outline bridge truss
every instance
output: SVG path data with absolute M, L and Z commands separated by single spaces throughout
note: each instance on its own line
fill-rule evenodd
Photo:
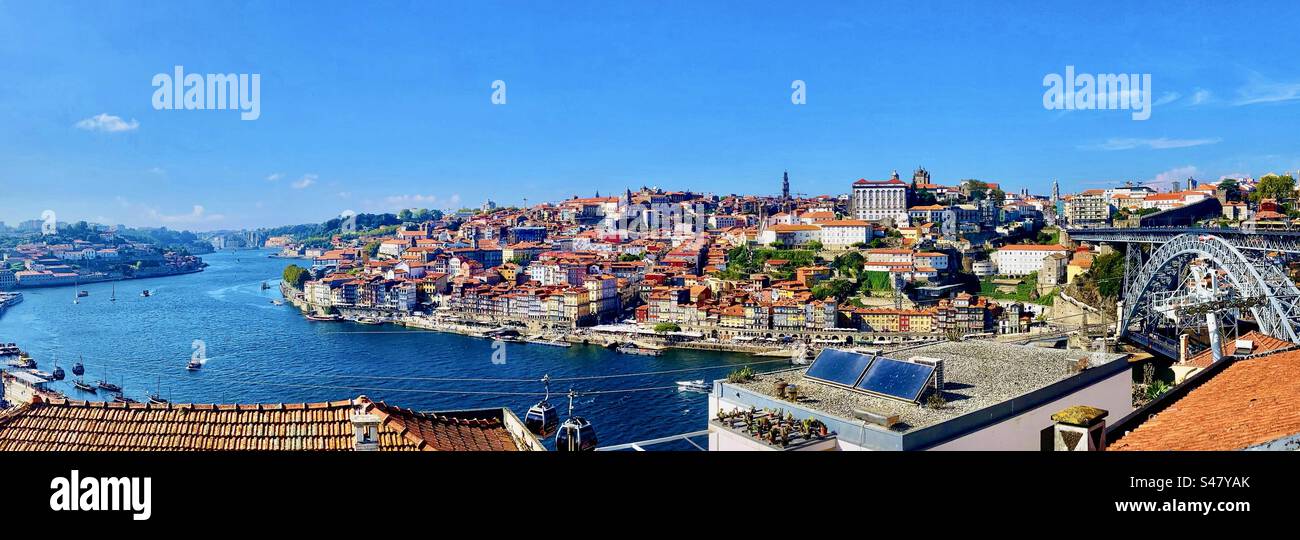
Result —
M 1287 274 L 1280 257 L 1268 255 L 1269 250 L 1239 247 L 1234 240 L 1217 235 L 1184 233 L 1169 238 L 1152 251 L 1143 265 L 1141 247 L 1131 243 L 1126 263 L 1140 263 L 1140 270 L 1134 271 L 1126 264 L 1123 309 L 1119 335 L 1176 357 L 1178 336 L 1188 325 L 1184 312 L 1210 316 L 1210 320 L 1223 321 L 1251 318 L 1265 334 L 1300 344 L 1300 291 Z M 1121 242 L 1117 237 L 1106 241 Z

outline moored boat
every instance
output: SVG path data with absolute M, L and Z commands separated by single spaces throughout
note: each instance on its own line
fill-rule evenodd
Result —
M 336 315 L 330 315 L 324 316 L 312 314 L 307 314 L 306 318 L 311 321 L 322 322 L 336 322 L 342 320 Z
M 122 392 L 122 386 L 110 382 L 106 380 L 97 381 L 96 386 L 101 389 L 111 392 Z
M 615 350 L 616 352 L 624 354 L 642 355 L 649 356 L 659 356 L 663 354 L 661 350 L 640 347 L 630 343 L 619 346 Z
M 196 358 L 192 358 L 187 364 L 186 369 L 190 371 L 196 371 L 200 369 L 203 365 L 202 361 Z
M 77 381 L 74 381 L 73 385 L 75 389 L 94 394 L 97 392 L 95 387 L 88 384 L 82 380 L 78 379 Z

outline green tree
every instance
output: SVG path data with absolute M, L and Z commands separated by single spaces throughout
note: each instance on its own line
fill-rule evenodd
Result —
M 619 258 L 620 261 L 625 262 L 633 262 L 643 260 L 643 256 L 635 254 L 627 253 L 623 253 Z
M 1124 254 L 1117 252 L 1096 256 L 1088 273 L 1091 281 L 1095 282 L 1099 294 L 1106 298 L 1117 298 L 1123 286 L 1124 262 Z
M 813 240 L 808 242 L 805 247 L 810 250 L 815 251 L 821 251 L 824 246 L 820 241 Z
M 654 331 L 660 334 L 664 334 L 672 332 L 680 332 L 681 328 L 678 324 L 669 322 L 662 322 L 654 325 Z
M 992 201 L 999 206 L 1003 204 L 1005 200 L 1005 192 L 999 188 L 994 188 L 988 192 L 988 199 Z
M 865 259 L 861 253 L 855 251 L 851 251 L 837 256 L 833 261 L 831 266 L 842 276 L 853 278 L 857 277 L 863 266 Z
M 1216 189 L 1224 194 L 1224 200 L 1231 202 L 1239 201 L 1241 197 L 1240 194 L 1240 187 L 1238 182 L 1236 179 L 1228 178 L 1223 180 L 1217 185 Z
M 290 264 L 284 269 L 282 277 L 285 283 L 296 289 L 301 289 L 307 278 L 308 275 L 305 269 L 294 264 Z
M 372 241 L 363 246 L 363 251 L 368 258 L 373 258 L 377 255 L 380 245 L 380 241 Z
M 829 297 L 833 297 L 841 301 L 848 299 L 854 295 L 855 284 L 845 279 L 833 279 L 817 284 L 812 290 L 812 296 L 819 301 Z
M 1278 176 L 1272 173 L 1261 178 L 1256 189 L 1252 195 L 1252 200 L 1258 202 L 1264 199 L 1277 199 L 1279 202 L 1293 198 L 1295 190 L 1295 181 L 1293 177 L 1289 175 Z

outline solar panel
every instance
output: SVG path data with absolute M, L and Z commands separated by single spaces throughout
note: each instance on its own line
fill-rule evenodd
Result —
M 868 392 L 915 402 L 919 397 L 926 384 L 934 372 L 934 366 L 901 361 L 885 358 L 879 358 L 870 367 L 855 388 Z
M 870 364 L 873 356 L 827 348 L 820 352 L 817 357 L 807 371 L 805 377 L 850 387 L 856 383 Z

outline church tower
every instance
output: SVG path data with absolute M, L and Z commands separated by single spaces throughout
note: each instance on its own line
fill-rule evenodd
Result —
M 789 179 L 788 175 L 788 171 L 785 171 L 783 175 L 782 192 L 782 199 L 786 200 L 790 199 Z

